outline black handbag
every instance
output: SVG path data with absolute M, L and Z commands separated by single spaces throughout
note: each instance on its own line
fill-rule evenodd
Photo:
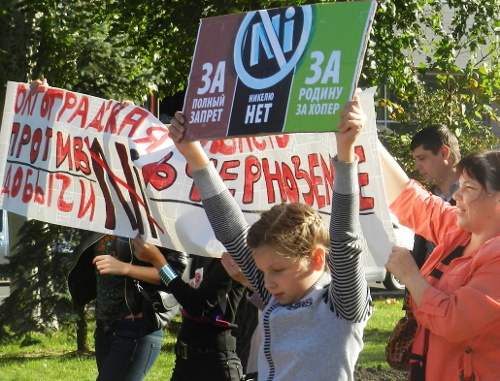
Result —
M 134 280 L 135 285 L 142 297 L 142 318 L 145 325 L 153 331 L 165 328 L 179 312 L 180 306 L 174 295 L 166 290 L 165 286 L 154 286 L 147 284 L 141 284 L 139 280 Z M 188 262 L 188 255 L 185 253 L 163 248 L 160 249 L 168 262 L 179 276 L 182 276 Z
M 135 284 L 143 299 L 142 310 L 142 317 L 144 324 L 153 331 L 165 328 L 173 319 L 177 314 L 180 308 L 179 304 L 173 295 L 163 290 L 149 290 L 141 285 L 139 281 L 135 280 Z

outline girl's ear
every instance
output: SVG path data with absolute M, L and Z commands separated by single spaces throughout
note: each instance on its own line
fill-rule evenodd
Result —
M 311 255 L 311 262 L 314 270 L 321 271 L 324 269 L 325 265 L 326 256 L 326 252 L 324 248 L 320 246 L 317 246 L 313 251 Z

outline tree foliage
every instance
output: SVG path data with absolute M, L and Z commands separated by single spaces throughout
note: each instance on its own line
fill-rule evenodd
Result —
M 394 122 L 393 133 L 382 136 L 392 152 L 411 175 L 412 165 L 408 146 L 412 136 L 420 129 L 432 124 L 444 124 L 456 133 L 460 141 L 462 153 L 467 153 L 473 150 L 493 148 L 499 144 L 490 130 L 490 122 L 498 122 L 498 110 L 496 106 L 500 99 L 500 52 L 499 48 L 500 30 L 500 1 L 447 1 L 420 0 L 416 1 L 380 1 L 371 36 L 363 71 L 363 81 L 368 85 L 386 86 L 390 97 L 380 92 L 379 105 Z

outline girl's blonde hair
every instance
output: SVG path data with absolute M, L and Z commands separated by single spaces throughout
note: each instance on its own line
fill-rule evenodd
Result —
M 329 245 L 329 232 L 327 227 L 320 214 L 314 209 L 304 204 L 298 203 L 281 203 L 283 204 L 273 206 L 269 211 L 262 213 L 261 218 L 251 226 L 248 234 L 247 241 L 248 246 L 253 249 L 263 246 L 270 246 L 282 251 L 291 258 L 302 259 L 308 259 L 313 251 L 317 246 L 322 246 L 328 253 Z

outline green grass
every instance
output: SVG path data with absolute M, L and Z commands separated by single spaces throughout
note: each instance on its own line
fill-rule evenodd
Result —
M 88 353 L 76 353 L 76 339 L 74 335 L 66 330 L 51 335 L 34 334 L 29 342 L 25 341 L 0 346 L 0 381 L 65 381 L 69 380 L 80 381 L 95 381 L 97 374 L 93 349 Z M 160 380 L 169 380 L 175 357 L 173 353 L 173 347 L 179 322 L 175 321 L 172 326 L 172 331 L 166 330 L 163 341 L 162 351 L 155 364 L 146 378 L 147 381 Z M 88 341 L 93 346 L 93 338 L 94 324 L 90 321 Z
M 73 334 L 65 330 L 49 336 L 39 334 L 33 336 L 31 342 L 19 342 L 0 346 L 0 380 L 5 381 L 65 381 L 69 380 L 82 381 L 95 381 L 97 374 L 93 353 L 79 354 L 75 353 L 76 340 Z M 384 351 L 387 340 L 395 324 L 403 314 L 402 308 L 402 299 L 379 299 L 374 302 L 374 313 L 367 325 L 364 337 L 365 347 L 359 358 L 358 365 L 365 368 L 378 367 L 388 368 L 385 359 Z M 169 380 L 174 362 L 173 345 L 175 341 L 175 334 L 179 323 L 177 319 L 173 325 L 171 331 L 167 330 L 165 334 L 161 353 L 157 361 L 148 375 L 145 381 Z M 94 327 L 90 324 L 88 343 L 93 343 L 92 335 Z
M 385 347 L 390 335 L 393 330 L 395 325 L 404 314 L 402 307 L 403 298 L 387 298 L 385 299 L 381 298 L 374 301 L 374 311 L 372 316 L 368 322 L 364 332 L 364 348 L 358 360 L 358 365 L 366 368 L 375 367 L 390 368 L 385 359 Z

